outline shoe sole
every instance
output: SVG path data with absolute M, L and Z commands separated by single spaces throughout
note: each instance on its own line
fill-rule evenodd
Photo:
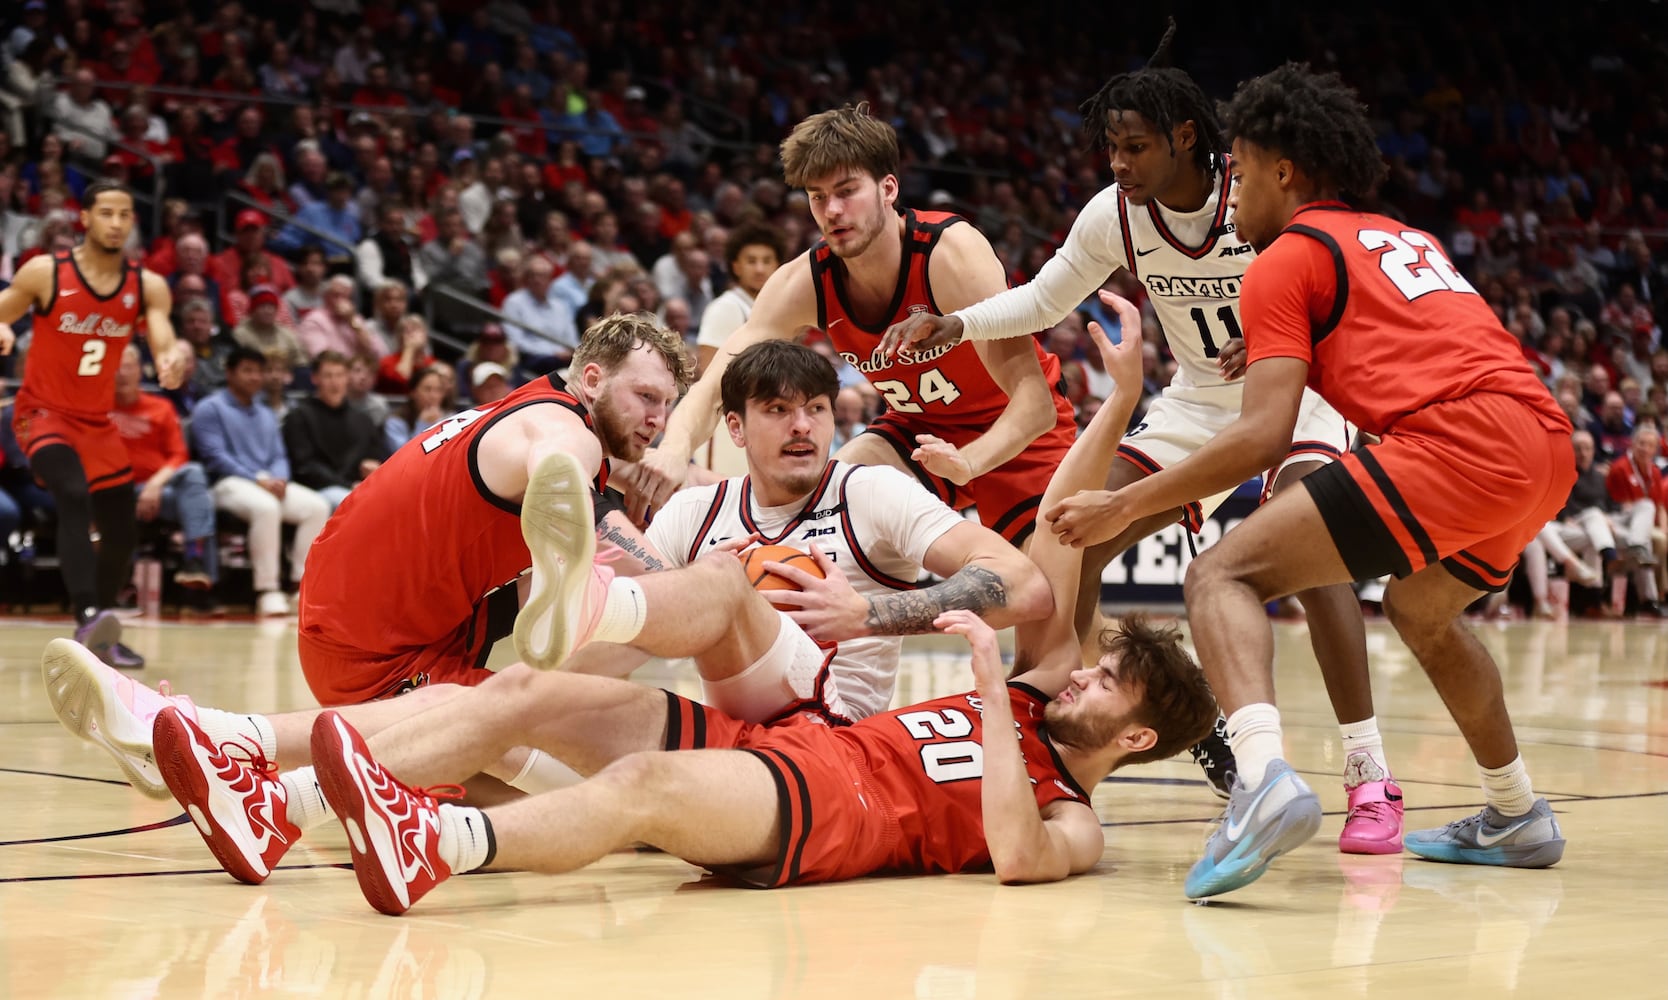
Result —
M 546 670 L 558 668 L 572 651 L 574 635 L 571 614 L 589 581 L 588 576 L 595 558 L 596 540 L 589 499 L 590 482 L 576 460 L 563 452 L 543 459 L 530 479 L 522 504 L 521 528 L 533 562 L 528 600 L 517 616 L 512 636 L 519 658 L 530 666 Z
M 1534 869 L 1553 866 L 1561 860 L 1565 847 L 1565 839 L 1559 838 L 1530 845 L 1501 845 L 1485 848 L 1471 848 L 1455 845 L 1405 841 L 1403 846 L 1409 853 L 1434 862 Z
M 126 711 L 112 687 L 104 683 L 103 672 L 112 669 L 90 650 L 73 640 L 56 638 L 48 643 L 42 659 L 42 673 L 50 703 L 61 724 L 74 735 L 105 750 L 114 760 L 128 782 L 140 793 L 152 799 L 165 800 L 172 797 L 157 766 L 153 745 L 116 740 L 108 734 L 106 722 L 114 713 Z
M 208 848 L 224 871 L 238 881 L 250 885 L 261 885 L 271 873 L 258 871 L 248 861 L 246 853 L 237 844 L 238 837 L 217 820 L 213 794 L 193 748 L 194 739 L 185 725 L 168 717 L 170 713 L 166 710 L 159 714 L 153 737 L 158 766 L 170 794 L 183 807 Z M 235 802 L 231 808 L 242 809 L 242 802 Z
M 361 756 L 348 725 L 333 711 L 320 716 L 313 729 L 311 744 L 316 779 L 326 799 L 346 830 L 355 874 L 363 895 L 375 910 L 391 916 L 400 916 L 414 903 L 403 877 L 396 885 L 382 859 L 392 854 L 393 830 L 369 808 L 369 799 L 353 776 L 356 758 Z
M 206 573 L 182 572 L 174 574 L 174 581 L 177 585 L 191 590 L 206 591 L 212 587 L 212 581 Z
M 1384 840 L 1361 837 L 1354 837 L 1341 833 L 1339 841 L 1339 849 L 1341 853 L 1359 855 L 1379 855 L 1400 853 L 1403 848 L 1402 836 L 1398 833 L 1393 839 Z
M 1289 802 L 1280 811 L 1272 836 L 1242 838 L 1222 859 L 1201 872 L 1203 859 L 1190 870 L 1184 884 L 1184 894 L 1191 900 L 1218 895 L 1244 887 L 1259 878 L 1277 858 L 1309 841 L 1319 830 L 1322 820 L 1322 811 L 1318 798 L 1311 792 Z

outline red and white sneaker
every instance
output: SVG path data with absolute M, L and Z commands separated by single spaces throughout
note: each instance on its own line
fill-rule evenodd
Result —
M 152 743 L 153 722 L 163 709 L 175 707 L 188 719 L 195 720 L 198 712 L 190 697 L 171 694 L 165 680 L 158 692 L 108 666 L 86 646 L 66 638 L 55 638 L 48 643 L 42 658 L 42 672 L 48 697 L 61 723 L 71 733 L 109 752 L 131 786 L 150 798 L 167 799 L 170 792 L 158 770 Z
M 1387 779 L 1362 783 L 1348 789 L 1348 813 L 1339 841 L 1340 852 L 1353 854 L 1395 854 L 1402 850 L 1403 817 L 1404 811 L 1401 790 L 1392 779 Z
M 219 864 L 237 880 L 252 885 L 264 882 L 281 858 L 300 837 L 302 831 L 287 818 L 288 793 L 276 776 L 276 767 L 258 750 L 234 742 L 215 746 L 201 729 L 178 709 L 170 707 L 157 714 L 153 738 L 158 767 L 168 789 L 185 810 Z
M 315 720 L 311 742 L 314 766 L 323 794 L 347 831 L 356 876 L 365 897 L 376 910 L 389 915 L 399 915 L 452 874 L 450 868 L 440 857 L 440 820 L 438 803 L 430 790 L 408 788 L 372 759 L 362 737 L 335 711 L 325 711 Z M 455 785 L 432 790 L 446 797 L 461 797 L 462 789 Z
M 522 503 L 521 527 L 532 558 L 532 570 L 528 597 L 514 624 L 514 642 L 518 655 L 526 664 L 541 669 L 556 669 L 595 632 L 614 573 L 606 564 L 619 550 L 605 547 L 604 557 L 599 560 L 590 494 L 592 484 L 573 456 L 559 452 L 543 459 L 531 477 Z

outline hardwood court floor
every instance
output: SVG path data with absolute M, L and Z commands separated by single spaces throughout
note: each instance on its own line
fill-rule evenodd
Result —
M 453 880 L 398 920 L 370 911 L 347 871 L 344 834 L 334 824 L 307 838 L 263 888 L 240 886 L 218 871 L 174 804 L 147 801 L 120 783 L 106 757 L 60 730 L 43 695 L 37 656 L 63 625 L 0 622 L 0 997 L 577 997 L 868 998 L 1430 996 L 1663 996 L 1668 965 L 1668 625 L 1607 623 L 1483 625 L 1477 631 L 1499 660 L 1537 790 L 1553 799 L 1570 846 L 1559 867 L 1537 872 L 1442 866 L 1407 857 L 1347 857 L 1334 849 L 1343 805 L 1338 738 L 1300 626 L 1280 626 L 1277 654 L 1289 752 L 1329 809 L 1322 834 L 1251 887 L 1204 906 L 1184 902 L 1180 883 L 1219 807 L 1186 759 L 1136 769 L 1097 790 L 1109 846 L 1094 873 L 1052 886 L 1000 888 L 989 875 L 888 879 L 767 892 L 732 889 L 665 855 L 622 853 L 569 877 L 490 874 Z M 147 682 L 166 677 L 205 704 L 261 710 L 311 705 L 296 663 L 293 625 L 132 626 L 130 643 L 151 659 Z M 1482 801 L 1469 755 L 1417 667 L 1382 622 L 1369 627 L 1378 711 L 1415 828 L 1472 813 Z M 969 686 L 960 643 L 924 639 L 908 645 L 897 695 L 900 704 Z M 677 664 L 657 664 L 639 678 L 694 693 Z

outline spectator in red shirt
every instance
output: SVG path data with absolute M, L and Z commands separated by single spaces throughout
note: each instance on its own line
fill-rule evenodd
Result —
M 1662 616 L 1654 568 L 1656 561 L 1652 533 L 1658 520 L 1656 498 L 1663 490 L 1663 475 L 1654 463 L 1661 445 L 1660 433 L 1654 424 L 1642 422 L 1636 430 L 1626 454 L 1618 457 L 1611 466 L 1605 481 L 1610 498 L 1618 510 L 1615 516 L 1617 540 L 1626 550 L 1637 568 L 1634 577 L 1640 599 L 1640 613 L 1654 616 Z
M 357 107 L 365 107 L 374 109 L 403 108 L 407 106 L 407 99 L 401 93 L 390 86 L 389 69 L 385 64 L 378 62 L 370 65 L 366 70 L 366 83 L 356 91 L 352 99 L 352 104 Z
M 414 373 L 420 372 L 435 364 L 435 359 L 430 348 L 427 325 L 422 316 L 409 313 L 398 322 L 399 350 L 382 358 L 379 364 L 376 391 L 387 395 L 405 395 L 411 390 Z
M 266 265 L 268 272 L 268 283 L 281 295 L 296 285 L 293 273 L 284 259 L 264 250 L 267 219 L 262 212 L 252 209 L 244 209 L 235 216 L 235 242 L 233 246 L 211 257 L 208 263 L 208 274 L 217 281 L 224 292 L 244 289 L 242 277 L 247 267 L 258 261 Z
M 143 523 L 161 519 L 180 524 L 185 538 L 184 558 L 173 579 L 183 587 L 207 591 L 214 583 L 215 505 L 203 467 L 190 459 L 174 406 L 161 395 L 141 392 L 141 356 L 138 346 L 130 343 L 124 352 L 115 381 L 115 407 L 110 416 L 126 446 L 133 474 L 137 519 Z

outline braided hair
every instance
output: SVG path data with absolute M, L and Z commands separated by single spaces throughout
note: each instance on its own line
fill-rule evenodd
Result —
M 1317 73 L 1307 64 L 1291 63 L 1242 84 L 1223 110 L 1229 133 L 1292 161 L 1324 191 L 1335 191 L 1346 198 L 1366 196 L 1387 172 L 1363 103 L 1335 72 Z
M 1214 104 L 1186 72 L 1168 65 L 1177 26 L 1174 18 L 1167 18 L 1167 27 L 1156 50 L 1142 69 L 1113 76 L 1090 98 L 1081 105 L 1085 140 L 1091 149 L 1104 152 L 1107 148 L 1106 132 L 1110 114 L 1131 110 L 1140 114 L 1162 133 L 1174 149 L 1173 129 L 1185 121 L 1193 121 L 1198 136 L 1193 151 L 1197 166 L 1208 173 L 1214 170 L 1216 157 L 1227 148 Z

